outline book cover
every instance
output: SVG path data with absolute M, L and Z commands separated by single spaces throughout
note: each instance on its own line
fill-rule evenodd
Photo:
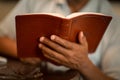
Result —
M 41 51 L 38 47 L 39 39 L 42 36 L 44 36 L 48 38 L 53 34 L 60 36 L 60 37 L 68 40 L 74 42 L 78 43 L 78 33 L 81 31 L 83 31 L 85 36 L 86 36 L 88 43 L 88 45 L 89 53 L 93 53 L 96 49 L 100 42 L 112 18 L 111 16 L 107 16 L 103 14 L 97 13 L 75 13 L 70 15 L 66 17 L 61 16 L 52 14 L 46 14 L 43 13 L 39 14 L 33 14 L 17 15 L 16 18 L 16 29 L 17 47 L 18 57 L 40 57 L 42 56 L 42 52 Z

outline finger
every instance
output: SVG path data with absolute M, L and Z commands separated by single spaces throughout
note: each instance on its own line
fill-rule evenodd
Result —
M 41 62 L 41 59 L 39 58 L 34 57 L 31 57 L 27 58 L 21 58 L 20 60 L 23 62 L 31 64 L 37 64 Z
M 88 46 L 88 44 L 86 38 L 83 33 L 82 30 L 79 34 L 78 39 L 81 44 L 81 45 Z
M 54 50 L 64 55 L 65 55 L 69 52 L 68 51 L 68 50 L 57 44 L 51 41 L 44 37 L 41 37 L 40 40 L 42 43 L 48 46 Z M 65 53 L 66 53 L 66 54 L 65 54 Z
M 52 41 L 54 41 L 59 44 L 66 48 L 71 49 L 73 48 L 73 43 L 59 37 L 55 35 L 52 35 L 51 38 Z
M 62 55 L 58 53 L 57 52 L 50 49 L 46 46 L 42 44 L 37 45 L 39 46 L 39 48 L 45 52 L 43 55 L 48 58 L 56 62 L 61 64 L 65 59 L 66 61 L 66 58 Z

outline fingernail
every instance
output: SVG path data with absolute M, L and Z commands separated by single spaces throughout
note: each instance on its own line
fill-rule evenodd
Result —
M 41 43 L 44 39 L 44 37 L 40 37 L 40 38 Z
M 51 38 L 51 40 L 54 40 L 55 39 L 55 35 L 52 35 Z
M 83 39 L 84 35 L 83 32 L 81 32 L 81 36 Z
M 37 45 L 39 46 L 40 49 L 42 46 L 42 44 Z

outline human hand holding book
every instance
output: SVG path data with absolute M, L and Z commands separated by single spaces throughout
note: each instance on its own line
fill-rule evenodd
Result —
M 38 46 L 39 46 L 39 47 L 43 52 L 44 56 L 48 59 L 53 61 L 59 64 L 61 64 L 68 67 L 73 69 L 77 69 L 79 67 L 77 66 L 73 66 L 75 63 L 75 65 L 79 65 L 79 64 L 84 62 L 85 60 L 85 63 L 87 59 L 88 61 L 88 44 L 86 38 L 83 33 L 84 32 L 80 32 L 78 36 L 78 39 L 79 43 L 70 42 L 70 41 L 63 39 L 55 35 L 53 35 L 49 38 L 51 39 L 49 39 L 45 37 L 40 37 L 40 42 Z

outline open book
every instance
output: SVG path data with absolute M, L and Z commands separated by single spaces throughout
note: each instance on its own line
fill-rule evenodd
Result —
M 73 42 L 77 42 L 78 44 L 78 33 L 81 31 L 83 31 L 85 36 L 86 36 L 88 43 L 89 53 L 91 53 L 95 51 L 99 43 L 102 38 L 104 33 L 112 18 L 111 16 L 107 16 L 103 14 L 99 13 L 83 12 L 81 13 L 74 13 L 65 17 L 62 16 L 57 14 L 49 13 L 33 14 L 17 15 L 16 18 L 16 28 L 17 46 L 18 56 L 21 57 L 36 57 L 40 56 L 41 51 L 42 50 L 38 49 L 39 38 L 42 36 L 48 37 L 48 38 L 53 34 L 60 36 L 60 37 Z

